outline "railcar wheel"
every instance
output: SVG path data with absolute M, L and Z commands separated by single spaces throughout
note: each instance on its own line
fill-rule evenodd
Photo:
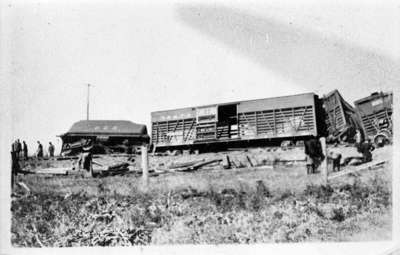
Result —
M 374 138 L 374 144 L 378 147 L 382 147 L 386 144 L 388 143 L 389 139 L 387 135 L 383 133 L 379 133 L 381 134 L 377 134 Z

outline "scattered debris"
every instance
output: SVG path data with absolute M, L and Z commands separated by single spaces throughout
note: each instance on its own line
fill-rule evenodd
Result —
M 114 169 L 102 171 L 99 171 L 95 176 L 103 177 L 107 176 L 124 175 L 128 173 L 129 171 L 129 169 L 127 168 L 122 168 L 118 169 Z
M 345 175 L 354 173 L 359 171 L 364 170 L 370 169 L 374 167 L 383 165 L 384 164 L 388 162 L 385 160 L 380 160 L 382 161 L 371 162 L 363 164 L 360 165 L 354 168 L 348 170 L 344 170 L 340 172 L 333 174 L 332 174 L 329 176 L 328 177 L 329 180 L 332 179 Z
M 57 157 L 56 159 L 57 161 L 70 160 L 76 160 L 80 157 L 76 156 L 66 156 L 62 157 Z
M 60 157 L 55 157 L 56 160 L 59 161 L 71 160 L 75 160 L 79 159 L 79 156 L 58 156 Z M 100 158 L 100 156 L 98 155 L 93 155 L 92 158 Z
M 272 165 L 262 165 L 264 166 L 260 166 L 253 168 L 253 170 L 257 170 L 268 169 L 274 169 L 274 166 Z
M 214 160 L 203 161 L 205 162 L 200 162 L 191 166 L 187 167 L 180 168 L 176 169 L 173 170 L 177 171 L 192 171 L 196 170 L 201 167 L 215 162 L 219 162 L 223 160 L 221 159 L 212 159 Z
M 45 168 L 37 170 L 33 173 L 38 174 L 43 174 L 60 175 L 67 175 L 69 170 L 71 170 L 71 168 Z
M 182 168 L 192 166 L 198 163 L 203 162 L 206 160 L 204 159 L 200 160 L 192 161 L 189 162 L 179 163 L 173 163 L 167 168 L 171 169 Z
M 29 188 L 25 183 L 21 182 L 17 182 L 17 185 L 25 190 L 26 192 L 24 196 L 29 196 L 29 195 L 31 192 Z
M 130 163 L 118 163 L 120 164 L 116 164 L 109 166 L 108 166 L 107 170 L 117 170 L 126 169 L 127 171 L 129 164 Z
M 246 157 L 251 167 L 254 167 L 256 165 L 254 164 L 253 164 L 249 156 L 247 154 Z
M 230 169 L 231 167 L 230 160 L 228 155 L 224 155 L 226 156 L 222 159 L 222 165 L 224 169 Z

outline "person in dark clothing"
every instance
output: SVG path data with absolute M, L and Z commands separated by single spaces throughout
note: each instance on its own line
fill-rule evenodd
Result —
M 19 160 L 18 159 L 17 152 L 12 150 L 11 153 L 12 162 L 11 183 L 11 188 L 13 188 L 15 180 L 15 177 L 20 170 Z
M 18 157 L 18 140 L 15 140 L 12 144 L 12 146 L 11 151 L 14 152 L 15 152 L 15 157 Z
M 316 137 L 314 137 L 304 142 L 306 143 L 305 144 L 305 151 L 307 162 L 306 161 L 307 169 L 307 174 L 311 174 L 316 172 L 316 170 L 324 158 L 323 152 L 322 151 L 322 147 L 319 141 Z
M 16 150 L 16 141 L 14 141 L 11 145 L 11 152 L 16 152 L 17 148 Z
M 19 139 L 17 139 L 17 154 L 18 158 L 21 158 L 22 156 L 22 145 Z
M 88 174 L 93 177 L 92 157 L 92 154 L 91 147 L 87 148 L 83 148 L 80 156 L 78 162 L 79 169 L 81 169 L 81 168 L 87 171 Z
M 130 154 L 131 152 L 131 147 L 130 147 L 128 139 L 125 139 L 122 144 L 123 144 L 124 148 L 124 152 L 127 154 Z
M 28 158 L 28 149 L 27 145 L 25 141 L 23 141 L 23 147 L 22 145 L 23 149 L 23 157 L 26 161 Z
M 362 162 L 365 163 L 372 161 L 372 154 L 371 152 L 376 148 L 371 144 L 369 139 L 366 140 L 366 141 L 362 143 L 359 147 L 359 152 L 362 153 L 363 157 Z
M 355 141 L 355 146 L 357 150 L 357 152 L 360 152 L 360 147 L 363 142 L 363 137 L 360 129 L 358 129 L 357 128 L 356 133 L 354 137 Z
M 338 171 L 340 171 L 340 163 L 342 156 L 340 153 L 332 151 L 330 151 L 327 158 L 329 163 L 330 161 L 332 165 L 332 170 L 333 172 Z
M 43 158 L 43 147 L 41 143 L 39 142 L 41 141 L 37 141 L 38 145 L 37 154 L 36 152 L 37 158 Z
M 49 143 L 48 151 L 49 153 L 49 157 L 54 157 L 54 153 L 55 149 L 54 145 L 50 142 Z

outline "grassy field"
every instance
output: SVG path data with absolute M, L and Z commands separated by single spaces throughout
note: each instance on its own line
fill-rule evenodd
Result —
M 304 165 L 277 166 L 273 169 L 200 170 L 192 173 L 173 173 L 150 178 L 149 188 L 145 190 L 139 178 L 132 176 L 97 178 L 84 178 L 76 176 L 50 177 L 34 175 L 19 176 L 18 180 L 24 182 L 31 190 L 31 195 L 12 201 L 12 245 L 25 247 L 36 246 L 62 247 L 67 246 L 123 246 L 153 244 L 200 244 L 323 241 L 360 241 L 387 240 L 391 238 L 392 201 L 391 196 L 391 167 L 388 163 L 382 167 L 362 171 L 358 173 L 337 178 L 327 186 L 322 186 L 319 175 L 306 175 Z

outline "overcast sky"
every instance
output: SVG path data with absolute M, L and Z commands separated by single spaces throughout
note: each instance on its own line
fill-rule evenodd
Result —
M 11 87 L 2 94 L 8 96 L 11 139 L 19 138 L 27 141 L 32 151 L 36 140 L 40 140 L 47 145 L 48 141 L 54 141 L 59 150 L 61 143 L 55 136 L 67 131 L 74 122 L 86 118 L 86 83 L 92 84 L 90 119 L 124 119 L 146 124 L 150 130 L 150 112 L 181 107 L 286 95 L 313 91 L 321 95 L 337 88 L 350 103 L 377 90 L 388 90 L 399 83 L 399 4 L 352 4 L 342 5 L 307 3 L 302 5 L 254 2 L 246 5 L 235 4 L 231 2 L 203 4 L 176 2 L 144 4 L 138 3 L 101 3 L 75 2 L 68 4 L 57 4 L 39 1 L 35 3 L 4 3 L 2 7 L 2 64 L 4 68 L 6 85 Z

